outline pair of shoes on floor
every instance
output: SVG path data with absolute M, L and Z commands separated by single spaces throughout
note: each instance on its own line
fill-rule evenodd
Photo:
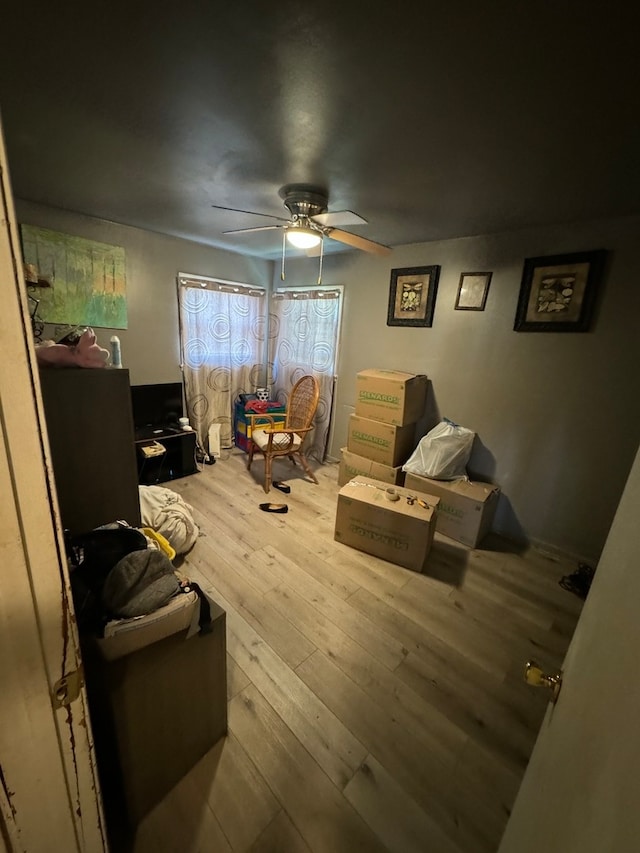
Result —
M 575 594 L 584 600 L 586 598 L 595 574 L 595 569 L 583 563 L 579 563 L 577 570 L 572 573 L 561 578 L 559 583 L 562 588 Z
M 281 481 L 273 481 L 272 484 L 273 488 L 277 489 L 282 492 L 288 494 L 292 491 L 289 485 Z
M 288 505 L 284 504 L 264 503 L 258 505 L 260 509 L 266 512 L 281 513 L 283 514 L 288 512 Z

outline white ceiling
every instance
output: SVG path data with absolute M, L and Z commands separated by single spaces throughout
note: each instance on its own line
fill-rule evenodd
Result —
M 39 0 L 3 12 L 0 24 L 0 104 L 14 192 L 18 197 L 250 254 L 275 258 L 281 246 L 278 231 L 224 237 L 222 230 L 271 224 L 260 217 L 216 211 L 215 204 L 286 216 L 278 190 L 285 183 L 306 181 L 329 189 L 329 210 L 351 208 L 369 221 L 347 230 L 389 245 L 504 231 L 533 225 L 640 213 L 640 123 L 636 13 L 594 2 L 387 3 L 337 2 L 178 2 L 45 3 Z

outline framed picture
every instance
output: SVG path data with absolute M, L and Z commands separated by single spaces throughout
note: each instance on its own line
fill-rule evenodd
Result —
M 459 284 L 455 306 L 456 310 L 484 311 L 492 275 L 492 272 L 471 272 L 461 274 Z
M 391 274 L 387 324 L 391 326 L 407 326 L 428 327 L 432 326 L 440 268 L 439 266 L 427 266 L 423 267 L 392 269 Z
M 74 326 L 78 325 L 112 329 L 128 329 L 125 248 L 25 224 L 21 228 L 23 257 L 26 264 L 35 268 L 39 277 L 48 281 L 51 285 L 45 290 L 39 290 L 39 314 L 43 322 L 57 325 Z
M 514 331 L 554 332 L 587 332 L 589 327 L 607 252 L 601 250 L 525 259 L 519 298 L 514 325 Z

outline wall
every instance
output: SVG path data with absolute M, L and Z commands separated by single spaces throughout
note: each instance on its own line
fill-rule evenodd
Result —
M 637 366 L 640 362 L 640 294 L 637 247 L 640 243 L 640 217 L 629 218 L 400 247 L 382 259 L 356 251 L 326 257 L 322 284 L 346 286 L 332 455 L 337 457 L 346 440 L 348 416 L 353 411 L 356 371 L 369 367 L 397 368 L 427 374 L 432 382 L 428 410 L 418 432 L 419 437 L 443 415 L 476 431 L 477 438 L 469 469 L 471 475 L 500 484 L 503 491 L 495 523 L 496 529 L 515 540 L 527 539 L 550 545 L 593 563 L 600 554 L 640 439 L 640 399 Z M 590 333 L 515 333 L 513 327 L 524 258 L 601 248 L 610 249 L 609 263 Z M 441 264 L 440 280 L 432 329 L 386 326 L 390 268 Z M 460 271 L 494 271 L 485 312 L 454 311 Z M 317 274 L 317 260 L 287 260 L 287 285 L 313 285 Z M 273 281 L 281 286 L 277 264 Z
M 383 260 L 357 251 L 327 256 L 322 283 L 346 285 L 332 455 L 337 458 L 346 440 L 348 416 L 353 410 L 356 372 L 371 365 L 427 373 L 431 381 L 428 410 L 417 431 L 417 438 L 444 415 L 478 432 L 469 470 L 473 476 L 499 483 L 503 490 L 495 524 L 497 530 L 517 540 L 529 538 L 594 562 L 600 554 L 640 437 L 640 399 L 635 371 L 640 361 L 640 299 L 636 260 L 640 217 L 400 247 Z M 129 329 L 117 331 L 133 384 L 180 380 L 176 275 L 180 270 L 265 286 L 281 286 L 277 264 L 17 200 L 18 221 L 125 247 L 127 259 Z M 591 249 L 607 248 L 612 253 L 591 331 L 587 334 L 521 333 L 512 332 L 524 257 Z M 442 267 L 432 329 L 386 326 L 390 268 L 438 264 Z M 493 277 L 485 312 L 454 311 L 460 271 L 492 270 Z M 317 259 L 287 260 L 287 285 L 315 285 Z M 99 343 L 107 347 L 112 330 L 97 330 Z
M 28 224 L 124 247 L 126 255 L 128 330 L 115 330 L 121 341 L 123 364 L 129 370 L 132 385 L 180 381 L 177 286 L 176 277 L 178 272 L 206 275 L 268 287 L 272 276 L 273 262 L 243 256 L 180 239 L 16 200 L 17 219 L 20 224 Z M 114 330 L 95 329 L 99 344 L 107 349 Z

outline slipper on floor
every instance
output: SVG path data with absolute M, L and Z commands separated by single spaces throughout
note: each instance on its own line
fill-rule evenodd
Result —
M 284 493 L 288 494 L 292 491 L 289 485 L 281 481 L 273 481 L 272 486 L 277 489 Z
M 284 504 L 263 503 L 259 505 L 260 509 L 266 512 L 283 513 L 288 513 L 288 505 Z

